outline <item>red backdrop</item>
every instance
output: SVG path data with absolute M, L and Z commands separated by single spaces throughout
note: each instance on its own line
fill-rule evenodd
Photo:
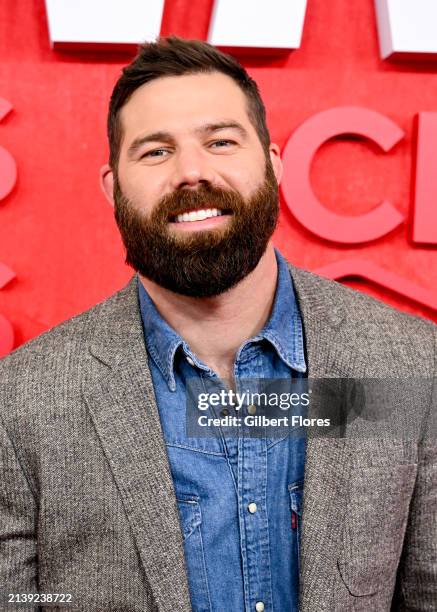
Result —
M 16 160 L 17 180 L 11 192 L 0 200 L 0 262 L 16 274 L 13 280 L 0 282 L 0 314 L 13 325 L 16 346 L 105 298 L 124 284 L 133 272 L 124 265 L 123 250 L 110 208 L 99 191 L 97 170 L 107 159 L 105 123 L 109 96 L 122 66 L 130 61 L 130 54 L 68 53 L 51 51 L 43 0 L 3 0 L 0 4 L 0 96 L 14 107 L 0 122 L 0 165 Z M 412 283 L 416 299 L 423 302 L 419 289 L 427 290 L 428 307 L 368 281 L 348 277 L 347 284 L 368 292 L 404 310 L 437 320 L 437 309 L 431 305 L 437 298 L 437 245 L 416 245 L 410 240 L 415 137 L 414 118 L 420 111 L 437 112 L 437 63 L 408 61 L 393 63 L 379 59 L 376 24 L 372 0 L 354 3 L 343 0 L 309 0 L 301 47 L 288 55 L 270 58 L 239 58 L 259 84 L 267 107 L 272 138 L 283 148 L 294 131 L 316 113 L 340 106 L 359 106 L 380 112 L 397 124 L 406 135 L 386 154 L 368 140 L 346 137 L 329 140 L 316 154 L 310 171 L 314 192 L 330 211 L 357 216 L 374 208 L 382 199 L 388 199 L 407 220 L 387 235 L 372 242 L 358 245 L 344 245 L 323 240 L 300 225 L 284 201 L 275 244 L 297 265 L 313 270 L 345 260 L 367 261 Z M 167 0 L 161 34 L 173 33 L 189 37 L 206 38 L 211 4 L 210 0 Z M 301 180 L 288 165 L 289 180 Z

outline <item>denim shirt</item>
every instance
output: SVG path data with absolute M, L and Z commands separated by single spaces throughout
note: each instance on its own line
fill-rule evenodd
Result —
M 299 566 L 299 533 L 305 457 L 305 438 L 289 436 L 278 438 L 231 437 L 217 436 L 193 438 L 187 436 L 185 418 L 187 381 L 196 377 L 204 379 L 219 377 L 191 351 L 187 343 L 163 320 L 138 278 L 139 299 L 149 363 L 179 511 L 192 608 L 194 612 L 254 612 L 298 612 Z M 302 324 L 287 263 L 276 250 L 278 278 L 271 316 L 262 331 L 242 344 L 237 353 L 234 366 L 235 381 L 260 378 L 283 379 L 305 377 L 306 368 Z

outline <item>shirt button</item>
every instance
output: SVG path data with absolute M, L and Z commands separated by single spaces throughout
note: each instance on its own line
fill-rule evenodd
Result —
M 194 362 L 192 358 L 188 356 L 187 357 L 187 362 L 192 366 L 194 366 Z
M 257 511 L 257 504 L 253 502 L 248 505 L 248 511 L 253 514 L 254 513 Z M 262 609 L 264 609 L 263 607 Z
M 247 409 L 249 415 L 255 415 L 256 413 L 256 406 L 254 405 L 249 405 Z
M 224 417 L 229 415 L 229 410 L 226 408 L 224 408 L 220 413 L 220 415 Z
M 264 603 L 260 601 L 258 602 L 256 602 L 255 607 L 256 612 L 263 612 L 265 608 Z

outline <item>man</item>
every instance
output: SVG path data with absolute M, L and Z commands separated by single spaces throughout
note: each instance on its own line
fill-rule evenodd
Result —
M 110 160 L 101 173 L 103 191 L 113 205 L 129 263 L 138 272 L 125 288 L 100 304 L 21 347 L 0 363 L 1 436 L 0 491 L 0 581 L 5 611 L 25 600 L 19 594 L 41 594 L 30 605 L 89 611 L 264 611 L 437 610 L 437 448 L 427 419 L 432 415 L 432 385 L 425 385 L 416 402 L 418 437 L 372 438 L 231 435 L 189 436 L 185 427 L 185 405 L 190 385 L 216 383 L 223 389 L 239 390 L 243 380 L 325 378 L 347 379 L 422 376 L 430 382 L 435 377 L 436 331 L 434 324 L 398 312 L 348 288 L 288 265 L 270 242 L 278 217 L 278 186 L 282 172 L 278 146 L 270 142 L 257 86 L 237 62 L 204 43 L 171 37 L 142 47 L 136 59 L 122 73 L 111 98 L 108 122 Z M 256 415 L 257 406 L 244 405 L 241 413 Z M 219 407 L 221 417 L 229 416 L 229 409 Z

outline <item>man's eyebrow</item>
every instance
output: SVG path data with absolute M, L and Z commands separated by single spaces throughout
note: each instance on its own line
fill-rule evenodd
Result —
M 225 129 L 236 129 L 244 139 L 248 136 L 248 132 L 240 123 L 233 121 L 222 121 L 220 122 L 208 123 L 196 128 L 195 132 L 202 134 L 206 134 Z
M 132 157 L 140 147 L 149 142 L 164 142 L 174 144 L 175 141 L 173 136 L 168 131 L 157 131 L 149 134 L 137 137 L 131 144 L 128 149 L 128 156 Z M 217 122 L 205 124 L 195 129 L 196 133 L 201 135 L 206 134 L 211 134 L 217 131 L 228 129 L 235 129 L 240 133 L 241 137 L 245 138 L 249 135 L 247 131 L 240 123 L 233 121 L 224 121 L 220 122 Z
M 161 142 L 174 143 L 174 139 L 172 135 L 168 132 L 164 131 L 158 131 L 149 134 L 137 137 L 130 145 L 127 152 L 129 157 L 132 157 L 141 146 L 150 142 Z

